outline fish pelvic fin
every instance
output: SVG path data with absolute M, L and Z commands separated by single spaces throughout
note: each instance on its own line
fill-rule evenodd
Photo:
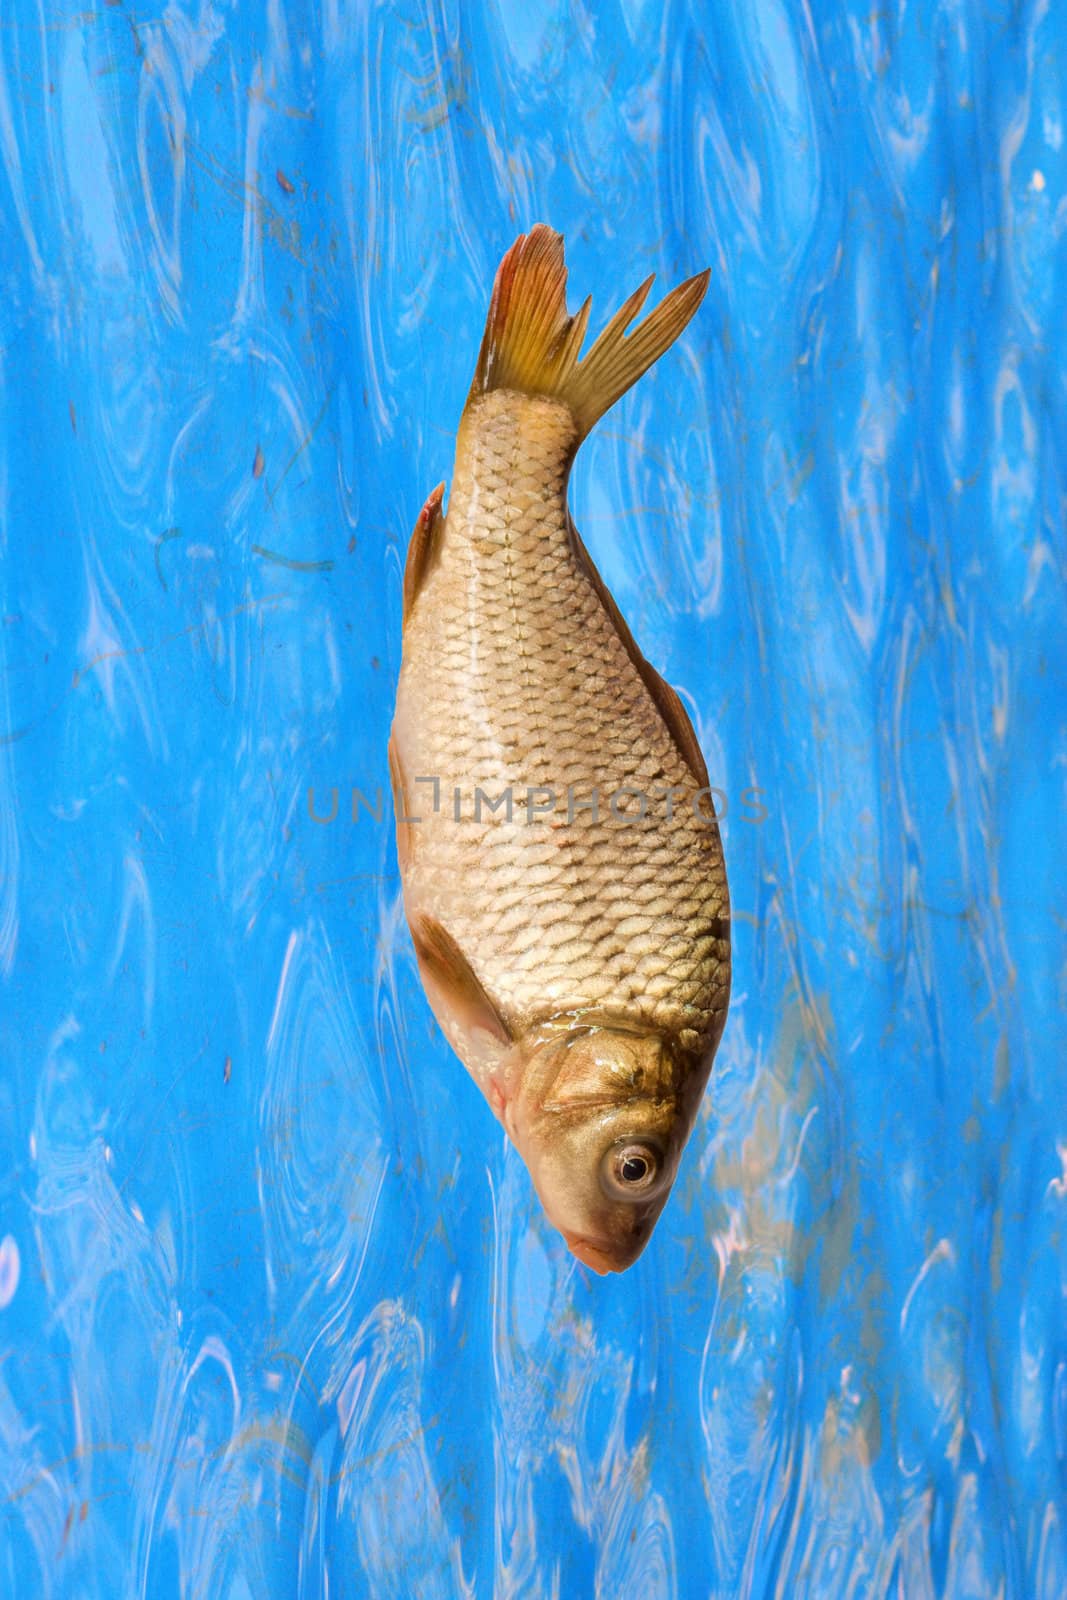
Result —
M 588 326 L 591 298 L 572 317 L 566 312 L 566 272 L 563 237 L 544 224 L 536 224 L 527 235 L 521 235 L 505 255 L 497 273 L 469 402 L 496 388 L 559 400 L 574 414 L 580 439 L 680 336 L 703 300 L 710 274 L 708 269 L 676 287 L 631 333 L 627 331 L 644 306 L 654 278 L 650 277 L 624 302 L 583 359 L 578 357 Z

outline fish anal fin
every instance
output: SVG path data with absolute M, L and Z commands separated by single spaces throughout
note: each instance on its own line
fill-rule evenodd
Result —
M 403 587 L 403 620 L 406 624 L 431 566 L 436 551 L 438 535 L 444 520 L 441 511 L 445 487 L 443 481 L 429 495 L 418 517 L 410 541 L 405 568 Z
M 706 764 L 691 721 L 677 692 L 644 657 L 615 601 L 586 548 L 577 529 L 571 519 L 570 532 L 574 551 L 656 706 L 677 748 L 699 789 L 707 789 L 709 781 Z
M 419 912 L 411 922 L 411 931 L 422 978 L 435 1012 L 443 1014 L 466 1030 L 476 1029 L 486 1033 L 503 1045 L 512 1045 L 513 1037 L 505 1021 L 489 996 L 454 938 L 435 917 Z

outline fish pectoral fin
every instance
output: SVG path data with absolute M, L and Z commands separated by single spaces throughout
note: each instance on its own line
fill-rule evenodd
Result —
M 443 1012 L 466 1028 L 480 1029 L 506 1046 L 514 1043 L 512 1033 L 452 935 L 434 918 L 426 914 L 418 914 L 411 923 L 412 937 L 424 984 L 436 1012 Z
M 707 789 L 709 782 L 706 765 L 692 723 L 678 694 L 643 656 L 611 593 L 588 552 L 575 525 L 571 519 L 570 532 L 575 553 L 652 698 L 679 752 L 700 789 Z
M 432 564 L 436 551 L 439 533 L 444 521 L 441 510 L 445 488 L 443 481 L 429 495 L 418 517 L 411 538 L 406 561 L 403 586 L 403 623 L 407 623 L 416 600 Z

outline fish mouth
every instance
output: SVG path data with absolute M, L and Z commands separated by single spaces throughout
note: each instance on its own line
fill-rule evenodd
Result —
M 572 1254 L 585 1265 L 601 1275 L 624 1270 L 608 1253 L 588 1239 L 564 1233 L 565 1240 Z

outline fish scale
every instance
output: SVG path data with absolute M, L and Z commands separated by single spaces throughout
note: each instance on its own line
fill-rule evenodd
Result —
M 466 424 L 469 449 L 456 474 L 438 558 L 420 599 L 420 625 L 405 656 L 397 709 L 419 705 L 399 747 L 407 774 L 440 778 L 442 804 L 415 828 L 407 900 L 440 918 L 468 956 L 488 993 L 517 1024 L 553 1008 L 576 1010 L 593 1004 L 637 1012 L 696 1047 L 715 1031 L 722 1012 L 716 1000 L 725 942 L 708 931 L 727 911 L 719 835 L 678 799 L 668 821 L 665 800 L 649 800 L 646 820 L 623 824 L 610 813 L 609 796 L 620 788 L 695 787 L 649 693 L 573 550 L 564 490 L 575 428 L 567 411 L 551 402 L 494 390 L 472 409 Z M 513 824 L 484 810 L 481 823 L 472 820 L 475 787 L 494 798 L 511 786 L 517 803 Z M 529 787 L 555 790 L 558 810 L 547 822 L 527 822 L 523 800 Z M 567 785 L 578 803 L 600 789 L 600 818 L 580 808 L 567 821 Z M 464 821 L 455 822 L 452 795 L 460 787 Z M 548 891 L 531 901 L 531 883 Z
M 442 514 L 443 484 L 431 494 L 415 526 L 404 573 L 404 647 L 389 751 L 405 909 L 425 990 L 442 1028 L 522 1154 L 546 1211 L 580 1261 L 600 1272 L 625 1270 L 641 1253 L 669 1193 L 725 1021 L 730 985 L 729 901 L 717 824 L 693 803 L 709 790 L 704 760 L 681 702 L 641 655 L 570 519 L 566 487 L 576 450 L 597 419 L 682 332 L 705 292 L 707 273 L 680 285 L 628 334 L 652 280 L 632 294 L 580 361 L 589 308 L 567 316 L 562 239 L 540 224 L 508 251 L 497 275 L 475 378 L 461 419 L 447 516 Z

